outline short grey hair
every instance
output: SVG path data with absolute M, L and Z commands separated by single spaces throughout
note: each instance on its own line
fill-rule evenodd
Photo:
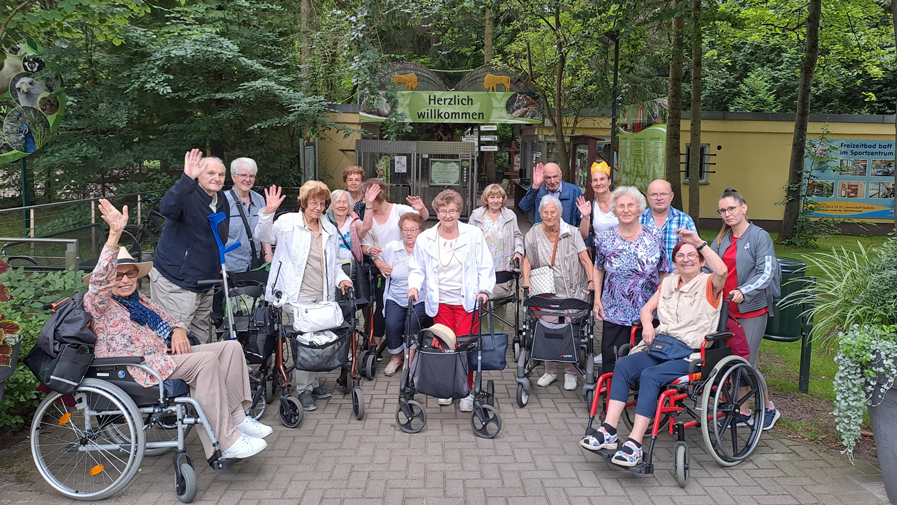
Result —
M 563 213 L 563 208 L 561 203 L 559 199 L 549 194 L 545 194 L 540 201 L 538 210 L 540 214 L 543 208 L 549 205 L 554 205 L 558 213 Z
M 643 194 L 634 186 L 620 186 L 612 192 L 610 200 L 610 206 L 612 210 L 616 208 L 616 203 L 619 198 L 623 196 L 628 196 L 633 199 L 638 207 L 640 213 L 644 212 L 647 207 L 647 203 Z
M 331 205 L 340 199 L 344 196 L 348 198 L 349 207 L 350 211 L 354 208 L 355 202 L 349 192 L 341 189 L 331 191 Z
M 257 163 L 253 159 L 245 157 L 241 157 L 233 160 L 230 165 L 230 171 L 232 176 L 237 174 L 241 168 L 250 171 L 253 175 L 257 175 L 258 171 Z
M 225 165 L 222 159 L 219 158 L 214 156 L 209 156 L 207 157 L 202 157 L 200 160 L 200 167 L 204 167 L 209 160 L 214 161 L 221 164 L 223 168 Z

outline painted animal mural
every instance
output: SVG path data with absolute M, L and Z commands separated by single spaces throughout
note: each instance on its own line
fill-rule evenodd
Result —
M 395 84 L 404 84 L 404 91 L 411 91 L 415 90 L 418 86 L 418 79 L 416 74 L 412 73 L 406 74 L 398 74 L 392 75 Z
M 23 124 L 19 126 L 18 131 L 23 136 L 24 144 L 23 152 L 29 153 L 33 153 L 37 150 L 35 141 L 32 134 L 28 124 Z
M 522 118 L 537 117 L 532 115 L 538 113 L 539 105 L 532 97 L 524 93 L 518 93 L 516 98 L 513 112 L 511 114 L 512 117 Z
M 499 85 L 504 85 L 506 93 L 510 91 L 510 76 L 506 76 L 490 74 L 487 74 L 484 78 L 483 85 L 485 89 L 489 92 L 495 92 L 497 91 L 496 87 Z

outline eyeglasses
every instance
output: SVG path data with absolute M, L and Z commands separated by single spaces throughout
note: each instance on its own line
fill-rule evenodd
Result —
M 319 208 L 323 209 L 327 206 L 326 202 L 320 201 L 308 201 L 306 205 L 307 205 L 308 208 Z
M 674 257 L 676 261 L 681 261 L 686 259 L 689 260 L 694 260 L 698 258 L 699 254 L 697 253 L 691 252 L 693 253 L 682 254 L 678 254 Z
M 437 214 L 445 216 L 454 215 L 459 213 L 460 211 L 457 209 L 442 209 L 437 211 Z
M 647 196 L 652 199 L 661 199 L 666 198 L 672 194 L 673 193 L 667 192 L 665 193 L 649 193 Z
M 404 234 L 408 234 L 417 233 L 421 230 L 418 228 L 402 228 L 401 231 Z
M 638 207 L 635 203 L 623 204 L 622 203 L 616 205 L 616 209 L 622 210 L 629 209 L 634 209 Z
M 134 270 L 130 270 L 125 272 L 117 272 L 116 276 L 116 280 L 119 281 L 123 279 L 124 277 L 128 277 L 130 279 L 136 279 L 138 275 L 139 271 L 135 269 Z
M 734 206 L 730 206 L 730 207 L 720 209 L 716 212 L 720 215 L 734 213 L 734 212 L 738 207 Z
M 232 176 L 235 178 L 238 178 L 246 180 L 251 180 L 256 178 L 256 175 L 252 174 L 237 174 Z

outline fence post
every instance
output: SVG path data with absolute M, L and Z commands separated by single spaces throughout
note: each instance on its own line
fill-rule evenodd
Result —
M 30 220 L 29 227 L 29 238 L 35 238 L 35 208 L 30 208 L 29 211 Z M 30 255 L 33 257 L 35 254 L 35 245 L 33 241 L 30 246 Z
M 73 267 L 77 268 L 79 262 L 78 259 L 78 240 L 74 239 L 73 241 L 66 244 L 65 261 L 65 267 L 68 268 Z
M 97 257 L 96 242 L 96 226 L 91 226 L 91 251 L 92 257 Z M 96 224 L 96 201 L 91 199 L 90 205 L 91 221 L 91 225 L 97 225 Z
M 137 207 L 136 205 L 137 211 L 137 222 L 138 226 L 141 223 L 142 219 L 142 211 L 141 207 L 142 195 L 138 193 L 137 198 Z

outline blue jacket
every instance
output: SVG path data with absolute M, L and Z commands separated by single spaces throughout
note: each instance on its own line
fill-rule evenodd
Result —
M 164 277 L 176 285 L 189 291 L 200 292 L 207 290 L 209 286 L 198 286 L 196 281 L 219 278 L 221 270 L 217 245 L 207 217 L 213 213 L 210 207 L 213 199 L 199 185 L 197 181 L 183 174 L 160 201 L 160 213 L 167 218 L 154 255 L 153 265 Z M 229 204 L 224 192 L 218 191 L 216 212 L 223 212 L 229 216 Z M 229 228 L 227 218 L 219 225 L 219 235 L 223 240 L 227 240 Z
M 583 194 L 579 187 L 566 181 L 561 183 L 560 200 L 563 207 L 562 218 L 565 222 L 573 226 L 579 226 L 581 215 L 576 205 L 576 200 Z M 542 197 L 549 193 L 549 191 L 544 182 L 539 189 L 535 190 L 530 186 L 519 204 L 520 209 L 526 212 L 533 213 L 533 225 L 537 224 L 541 222 L 541 218 L 538 212 L 538 206 L 541 201 Z

